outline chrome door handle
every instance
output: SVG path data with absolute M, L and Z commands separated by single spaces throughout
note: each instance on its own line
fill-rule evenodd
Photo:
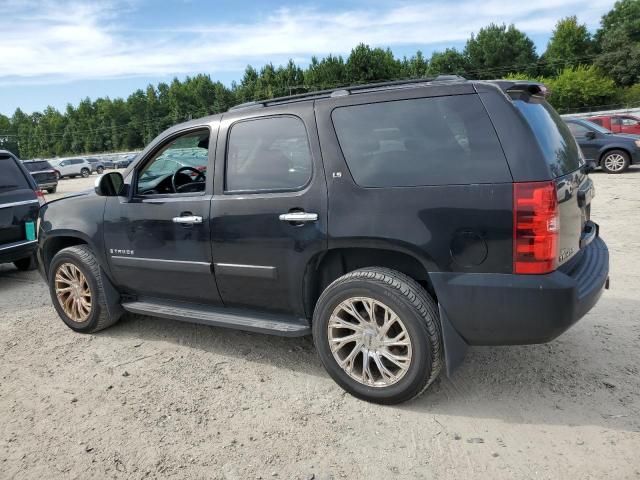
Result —
M 192 215 L 190 216 L 183 216 L 175 217 L 172 219 L 173 223 L 184 224 L 200 224 L 203 222 L 203 218 L 200 216 L 196 216 Z
M 318 213 L 296 212 L 292 212 L 288 213 L 279 215 L 279 220 L 289 222 L 314 222 L 318 220 Z

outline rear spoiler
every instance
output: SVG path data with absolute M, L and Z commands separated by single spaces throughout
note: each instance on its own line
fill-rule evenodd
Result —
M 546 97 L 550 93 L 547 87 L 543 83 L 525 80 L 490 80 L 486 82 L 497 86 L 506 93 L 521 93 L 531 95 L 538 95 Z

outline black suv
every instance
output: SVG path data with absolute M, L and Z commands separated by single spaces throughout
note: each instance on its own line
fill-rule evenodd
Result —
M 45 190 L 49 193 L 54 193 L 57 191 L 58 181 L 58 177 L 54 168 L 45 160 L 29 160 L 27 161 L 23 161 L 23 164 L 34 179 L 41 190 Z
M 28 270 L 36 268 L 35 255 L 37 244 L 36 236 L 38 212 L 40 205 L 44 203 L 44 198 L 35 181 L 28 171 L 16 157 L 8 151 L 0 150 L 0 263 L 13 263 L 20 270 Z
M 55 308 L 70 329 L 91 333 L 115 323 L 124 311 L 193 322 L 288 336 L 313 335 L 321 360 L 338 384 L 360 398 L 381 403 L 398 403 L 420 394 L 445 366 L 448 374 L 461 360 L 468 345 L 496 345 L 547 342 L 562 333 L 593 307 L 608 284 L 608 251 L 589 215 L 594 189 L 582 163 L 579 149 L 567 126 L 545 100 L 543 85 L 509 81 L 470 81 L 438 78 L 432 81 L 400 82 L 360 86 L 241 105 L 227 112 L 175 126 L 157 137 L 124 173 L 108 173 L 97 182 L 95 191 L 48 203 L 41 211 L 39 254 Z

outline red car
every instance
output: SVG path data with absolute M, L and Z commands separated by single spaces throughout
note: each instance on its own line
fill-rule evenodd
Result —
M 624 133 L 640 135 L 640 117 L 624 114 L 620 114 L 616 115 L 606 115 L 588 118 L 592 122 L 596 123 L 601 126 L 610 130 L 614 133 Z

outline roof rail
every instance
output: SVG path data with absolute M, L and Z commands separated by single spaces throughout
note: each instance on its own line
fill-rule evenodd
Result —
M 359 92 L 363 93 L 379 89 L 398 87 L 406 85 L 436 82 L 445 82 L 466 81 L 466 78 L 456 75 L 439 75 L 435 77 L 430 77 L 399 80 L 357 85 L 352 86 L 338 87 L 331 89 L 313 91 L 304 93 L 256 101 L 247 102 L 231 107 L 228 111 L 234 111 L 247 108 L 260 107 L 264 107 L 277 104 L 294 102 L 311 99 L 315 99 L 344 96 Z

